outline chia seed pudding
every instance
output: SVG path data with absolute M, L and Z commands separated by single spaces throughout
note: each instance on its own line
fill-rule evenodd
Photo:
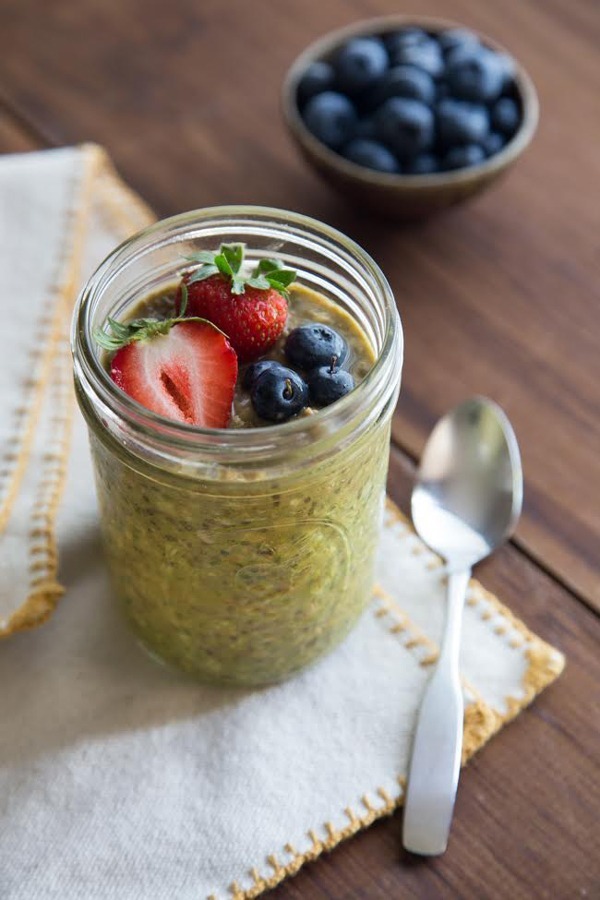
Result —
M 228 430 L 214 432 L 215 441 L 227 442 L 227 433 L 259 442 L 262 433 L 269 446 L 276 447 L 277 433 L 294 435 L 286 452 L 252 456 L 248 452 L 226 456 L 210 449 L 210 432 L 185 433 L 186 449 L 171 448 L 149 427 L 141 434 L 130 411 L 102 416 L 99 402 L 79 370 L 76 347 L 76 385 L 79 402 L 89 426 L 106 557 L 116 595 L 135 634 L 155 657 L 201 680 L 224 685 L 261 685 L 285 679 L 326 653 L 348 633 L 370 599 L 387 472 L 391 412 L 398 392 L 399 362 L 394 365 L 376 416 L 367 401 L 352 412 L 354 417 L 331 428 L 329 410 L 307 406 L 288 422 L 275 426 L 257 416 L 243 383 L 247 365 L 240 364 Z M 331 296 L 296 282 L 290 287 L 286 328 L 265 356 L 284 363 L 287 336 L 302 323 L 321 322 L 335 329 L 349 345 L 344 365 L 353 377 L 358 397 L 363 382 L 378 365 L 378 350 L 354 316 Z M 171 317 L 176 297 L 174 285 L 170 290 L 150 290 L 121 312 L 120 322 L 147 317 Z M 110 357 L 95 353 L 100 367 L 110 365 Z M 161 444 L 161 456 L 155 452 L 155 441 Z

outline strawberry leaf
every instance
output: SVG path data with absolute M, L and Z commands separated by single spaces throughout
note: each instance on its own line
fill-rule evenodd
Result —
M 243 261 L 245 248 L 244 244 L 238 243 L 234 244 L 223 244 L 220 249 L 222 257 L 223 255 L 228 263 L 232 274 L 237 275 L 239 272 Z
M 270 287 L 269 281 L 267 279 L 264 275 L 255 275 L 247 280 L 247 284 L 252 287 L 256 288 L 260 290 L 268 290 Z
M 234 280 L 238 274 L 243 260 L 244 252 L 244 246 L 241 244 L 222 244 L 219 253 L 214 256 L 214 262 L 221 274 Z
M 123 338 L 126 337 L 129 331 L 128 327 L 120 323 L 116 320 L 109 317 L 108 319 L 108 323 L 115 336 L 119 338 Z
M 280 260 L 272 258 L 265 258 L 260 260 L 260 261 L 255 268 L 252 274 L 254 276 L 258 276 L 262 274 L 270 273 L 274 270 L 281 269 L 283 265 Z
M 211 263 L 212 264 L 205 264 L 192 275 L 188 280 L 188 284 L 191 284 L 205 280 L 220 272 L 217 266 Z
M 148 341 L 160 335 L 167 335 L 172 327 L 180 323 L 199 322 L 206 324 L 227 337 L 223 331 L 205 318 L 180 314 L 179 316 L 169 319 L 161 319 L 141 318 L 132 320 L 127 323 L 121 323 L 111 317 L 107 317 L 107 323 L 112 333 L 97 329 L 94 334 L 95 341 L 103 348 L 109 351 L 115 351 L 136 341 Z M 182 312 L 185 312 L 187 304 L 187 289 L 184 285 L 181 304 Z
M 288 287 L 297 278 L 294 270 L 284 268 L 281 261 L 273 258 L 264 258 L 259 261 L 248 278 L 240 274 L 244 259 L 245 245 L 240 242 L 230 244 L 222 244 L 217 252 L 200 251 L 185 258 L 191 262 L 198 262 L 202 265 L 186 279 L 188 285 L 205 280 L 219 273 L 231 283 L 231 292 L 234 296 L 243 294 L 247 285 L 259 290 L 273 289 L 287 297 Z
M 211 251 L 199 251 L 190 255 L 184 255 L 183 258 L 187 261 L 195 263 L 207 263 L 211 264 L 214 262 L 214 258 L 215 254 Z
M 284 268 L 280 260 L 269 258 L 265 258 L 260 261 L 253 271 L 251 279 L 248 280 L 248 284 L 259 289 L 267 289 L 271 288 L 286 296 L 288 292 L 287 289 L 292 282 L 296 280 L 296 271 Z
M 98 329 L 94 335 L 97 343 L 106 350 L 116 350 L 132 342 L 149 339 L 159 334 L 166 334 L 170 329 L 171 325 L 169 320 L 137 319 L 125 324 L 119 322 L 109 317 L 107 323 L 113 334 Z
M 280 269 L 265 276 L 270 286 L 278 291 L 287 289 L 296 279 L 296 273 L 294 270 L 284 269 Z
M 227 278 L 231 278 L 234 274 L 228 261 L 225 255 L 221 253 L 215 255 L 214 259 L 214 263 L 218 271 Z

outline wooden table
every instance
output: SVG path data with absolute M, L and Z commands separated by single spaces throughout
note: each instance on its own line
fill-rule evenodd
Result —
M 522 447 L 526 476 L 525 512 L 514 541 L 479 569 L 480 578 L 546 639 L 560 647 L 569 659 L 564 676 L 474 759 L 463 775 L 450 848 L 444 857 L 425 862 L 401 853 L 401 815 L 374 825 L 272 892 L 275 898 L 551 898 L 600 897 L 599 652 L 600 577 L 598 571 L 600 476 L 600 275 L 598 271 L 600 126 L 597 104 L 600 10 L 590 0 L 503 0 L 432 0 L 425 12 L 452 18 L 487 33 L 509 47 L 528 69 L 541 93 L 541 127 L 532 148 L 501 185 L 465 207 L 418 226 L 401 228 L 352 211 L 309 172 L 291 146 L 278 111 L 281 77 L 297 53 L 318 34 L 362 17 L 399 11 L 393 0 L 169 0 L 2 0 L 0 7 L 0 151 L 17 151 L 94 140 L 106 146 L 124 176 L 162 215 L 200 206 L 246 202 L 296 209 L 337 226 L 361 242 L 380 262 L 395 290 L 405 330 L 406 358 L 402 394 L 395 417 L 389 488 L 392 495 L 405 506 L 410 473 L 436 416 L 469 394 L 483 392 L 501 403 L 514 423 Z

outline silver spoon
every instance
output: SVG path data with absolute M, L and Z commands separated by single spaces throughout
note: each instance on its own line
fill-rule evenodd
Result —
M 472 568 L 506 540 L 514 530 L 521 512 L 523 488 L 522 467 L 516 438 L 507 417 L 497 405 L 485 398 L 475 397 L 464 402 L 440 419 L 426 444 L 411 501 L 412 518 L 417 533 L 428 546 L 446 560 L 448 573 L 446 622 L 438 662 L 425 691 L 418 718 L 409 770 L 403 828 L 403 845 L 410 852 L 428 856 L 443 854 L 447 846 L 458 782 L 463 736 L 463 697 L 459 674 L 459 654 L 462 611 Z

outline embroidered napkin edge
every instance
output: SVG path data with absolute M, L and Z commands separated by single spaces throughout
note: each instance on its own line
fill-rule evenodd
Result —
M 81 168 L 72 186 L 70 204 L 66 211 L 56 286 L 49 289 L 53 308 L 43 353 L 45 358 L 40 377 L 35 384 L 24 411 L 19 447 L 15 457 L 8 494 L 0 512 L 0 533 L 8 523 L 28 462 L 36 427 L 40 419 L 44 398 L 51 393 L 57 402 L 55 450 L 44 455 L 46 468 L 41 484 L 41 491 L 32 512 L 30 539 L 29 593 L 24 602 L 13 610 L 0 628 L 0 639 L 40 626 L 52 615 L 65 591 L 59 579 L 59 552 L 56 535 L 56 523 L 65 483 L 75 405 L 72 383 L 69 341 L 70 319 L 81 276 L 81 263 L 90 223 L 92 203 L 97 203 L 118 238 L 122 239 L 157 220 L 150 209 L 118 176 L 106 151 L 99 144 L 80 144 Z

